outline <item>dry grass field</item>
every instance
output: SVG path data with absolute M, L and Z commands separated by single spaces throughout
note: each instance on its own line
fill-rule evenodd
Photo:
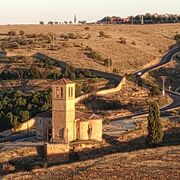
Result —
M 167 24 L 163 25 L 139 25 L 135 26 L 127 25 L 16 25 L 0 26 L 0 33 L 2 34 L 6 33 L 11 30 L 15 30 L 17 33 L 22 29 L 26 34 L 31 33 L 41 33 L 46 34 L 49 32 L 54 32 L 57 39 L 55 43 L 59 45 L 60 49 L 56 51 L 51 51 L 44 49 L 37 49 L 34 51 L 41 51 L 59 59 L 79 67 L 86 67 L 104 70 L 109 71 L 115 68 L 119 68 L 120 74 L 124 74 L 130 72 L 140 69 L 147 64 L 151 62 L 157 61 L 162 54 L 166 52 L 171 45 L 175 44 L 175 41 L 172 39 L 176 33 L 180 33 L 180 24 Z M 113 66 L 110 68 L 105 67 L 89 58 L 84 54 L 86 46 L 90 47 L 104 58 L 111 58 L 113 62 Z M 75 39 L 70 39 L 66 41 L 60 40 L 60 36 L 68 33 L 73 33 L 78 37 Z M 99 34 L 100 30 L 104 32 L 105 36 L 99 38 Z M 120 42 L 123 39 L 125 39 L 125 43 Z M 23 49 L 20 53 L 27 50 Z M 89 26 L 89 29 L 84 28 Z
M 75 162 L 68 164 L 57 165 L 52 167 L 45 168 L 41 168 L 37 166 L 31 171 L 22 171 L 15 168 L 16 173 L 2 176 L 2 179 L 43 179 L 41 180 L 50 179 L 93 179 L 103 179 L 101 180 L 118 179 L 163 179 L 163 180 L 168 179 L 174 180 L 179 179 L 180 173 L 180 147 L 179 143 L 180 127 L 180 123 L 173 121 L 169 121 L 166 119 L 162 119 L 162 121 L 165 133 L 164 143 L 162 147 L 151 148 L 147 148 L 144 137 L 147 133 L 147 121 L 139 121 L 139 127 L 135 130 L 119 136 L 120 137 L 115 138 L 105 137 L 106 141 L 109 146 L 103 148 L 97 151 L 97 153 L 91 153 L 85 161 L 82 156 L 80 162 Z M 33 154 L 33 148 L 27 149 L 18 149 L 0 153 L 0 161 L 1 163 L 5 161 L 16 159 L 23 159 L 18 163 L 22 164 L 28 160 L 28 155 L 30 158 Z

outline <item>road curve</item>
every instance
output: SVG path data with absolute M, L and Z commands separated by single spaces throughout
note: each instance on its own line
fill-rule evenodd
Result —
M 180 51 L 180 47 L 178 47 L 171 50 L 167 53 L 161 58 L 160 62 L 155 65 L 151 66 L 136 72 L 136 73 L 132 74 L 135 75 L 137 77 L 141 77 L 141 76 L 149 71 L 150 71 L 170 62 L 172 58 L 173 55 L 179 51 Z M 166 91 L 167 94 L 172 98 L 173 102 L 170 104 L 160 109 L 161 112 L 173 109 L 179 107 L 180 107 L 180 95 L 177 95 L 179 94 L 171 91 Z M 116 118 L 111 121 L 113 123 L 121 120 L 133 118 L 141 115 L 145 115 L 149 113 L 146 111 L 147 112 L 143 111 L 145 112 L 141 112 L 134 114 L 125 116 Z
M 159 67 L 170 62 L 172 58 L 173 55 L 179 51 L 180 51 L 180 47 L 176 47 L 178 48 L 173 48 L 175 49 L 171 50 L 162 57 L 160 62 L 154 65 L 138 71 L 135 73 L 133 74 L 136 76 L 142 77 L 141 76 L 149 71 L 150 71 L 157 68 L 158 67 Z

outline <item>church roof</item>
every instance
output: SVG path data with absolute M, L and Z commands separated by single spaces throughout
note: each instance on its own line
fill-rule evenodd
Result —
M 52 116 L 52 110 L 48 110 L 48 111 L 41 113 L 35 116 L 38 117 L 47 118 L 51 118 Z
M 76 121 L 78 119 L 83 120 L 87 120 L 100 119 L 100 117 L 94 114 L 90 113 L 86 113 L 78 111 L 76 111 L 75 116 Z
M 78 120 L 87 120 L 102 119 L 100 117 L 94 114 L 90 113 L 86 113 L 78 111 L 76 111 L 75 115 L 75 119 Z M 48 110 L 48 111 L 38 114 L 37 117 L 46 118 L 52 118 L 52 110 Z
M 56 81 L 52 84 L 60 85 L 64 85 L 74 83 L 73 81 L 72 83 L 72 81 L 68 79 L 63 78 L 61 79 Z

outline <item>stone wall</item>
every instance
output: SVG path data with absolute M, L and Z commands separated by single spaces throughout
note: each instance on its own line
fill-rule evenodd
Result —
M 103 90 L 98 91 L 96 94 L 99 95 L 104 95 L 118 92 L 122 89 L 123 86 L 126 82 L 126 78 L 124 77 L 120 82 L 117 87 L 109 89 Z
M 45 157 L 48 163 L 55 163 L 68 162 L 69 160 L 69 145 L 65 144 L 50 144 L 46 143 L 44 146 L 45 153 Z
M 98 141 L 102 141 L 102 119 L 95 119 L 97 120 L 93 119 L 91 120 L 89 120 L 89 122 L 91 129 L 90 135 L 89 139 Z
M 118 92 L 122 89 L 123 85 L 125 85 L 126 81 L 126 80 L 125 76 L 115 88 L 108 89 L 97 91 L 95 95 L 103 95 L 110 94 Z M 78 97 L 75 99 L 75 103 L 77 103 L 85 99 L 86 99 L 92 95 L 94 94 L 91 93 L 89 93 Z
M 32 118 L 27 121 L 21 124 L 21 125 L 14 129 L 15 132 L 23 131 L 29 129 L 35 128 L 35 125 L 36 121 L 35 123 L 36 119 L 34 118 Z

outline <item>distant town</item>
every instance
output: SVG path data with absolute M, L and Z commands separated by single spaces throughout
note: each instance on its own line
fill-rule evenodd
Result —
M 54 25 L 61 24 L 152 24 L 169 23 L 180 23 L 180 15 L 176 14 L 171 14 L 165 13 L 167 14 L 161 14 L 155 13 L 153 14 L 147 13 L 145 14 L 141 14 L 133 16 L 129 16 L 124 18 L 117 16 L 107 16 L 102 19 L 97 21 L 98 22 L 91 22 L 89 23 L 85 20 L 79 20 L 78 22 L 76 15 L 74 15 L 74 17 L 73 21 L 65 21 L 61 22 L 55 21 L 56 22 L 51 21 L 47 22 L 47 24 L 51 25 L 56 24 Z M 38 22 L 42 25 L 46 24 L 45 23 L 44 21 L 43 21 Z

